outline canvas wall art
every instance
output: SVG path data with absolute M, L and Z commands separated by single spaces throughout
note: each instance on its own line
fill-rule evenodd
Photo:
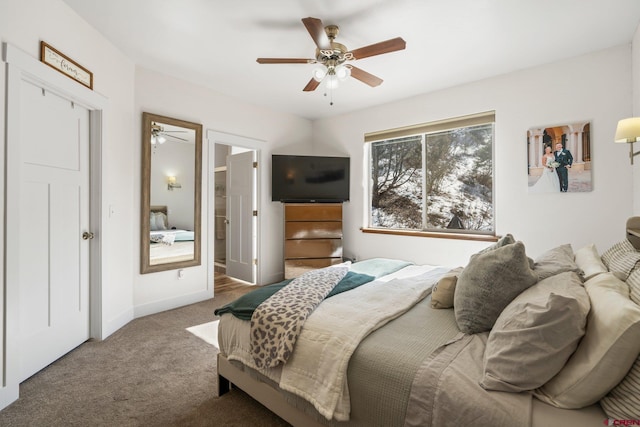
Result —
M 592 191 L 592 162 L 590 138 L 590 122 L 581 121 L 563 125 L 530 128 L 527 132 L 528 176 L 528 193 L 564 193 L 587 192 Z

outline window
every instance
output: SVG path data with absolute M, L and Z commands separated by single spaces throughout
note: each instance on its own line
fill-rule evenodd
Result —
M 470 234 L 494 234 L 493 177 L 494 112 L 491 112 L 405 128 L 389 130 L 365 135 L 365 142 L 369 143 L 370 165 L 370 204 L 369 227 L 381 229 L 446 232 Z

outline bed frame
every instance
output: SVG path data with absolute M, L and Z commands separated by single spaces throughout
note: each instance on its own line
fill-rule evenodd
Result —
M 321 423 L 306 413 L 296 408 L 286 401 L 285 397 L 277 390 L 267 383 L 254 378 L 242 369 L 235 366 L 218 352 L 217 358 L 218 380 L 218 396 L 221 396 L 228 392 L 234 386 L 241 390 L 263 405 L 272 412 L 294 426 L 315 427 L 326 427 L 326 424 Z
M 163 213 L 166 215 L 168 214 L 168 210 L 166 205 L 153 205 L 151 206 L 150 207 L 150 212 L 155 213 Z

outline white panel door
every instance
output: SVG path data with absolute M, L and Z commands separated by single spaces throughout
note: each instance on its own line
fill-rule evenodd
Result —
M 20 382 L 29 377 L 85 341 L 89 338 L 89 241 L 82 238 L 84 232 L 89 230 L 89 111 L 84 108 L 30 83 L 23 81 L 21 89 L 20 136 L 20 193 L 19 292 L 19 312 Z
M 254 249 L 255 218 L 252 213 L 254 209 L 256 173 L 253 164 L 255 160 L 255 151 L 251 150 L 246 152 L 228 156 L 227 161 L 227 231 L 226 242 L 227 246 L 226 275 L 249 282 L 255 282 L 255 270 L 253 260 L 255 256 Z

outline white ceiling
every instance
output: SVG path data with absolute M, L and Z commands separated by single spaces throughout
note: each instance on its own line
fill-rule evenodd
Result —
M 640 1 L 634 0 L 191 0 L 63 0 L 140 66 L 184 79 L 249 102 L 313 119 L 340 114 L 429 92 L 630 42 L 640 19 Z M 314 66 L 309 64 L 261 65 L 256 62 L 256 57 L 314 58 L 315 45 L 301 21 L 305 17 L 320 18 L 325 25 L 336 24 L 341 28 L 336 40 L 351 50 L 400 36 L 406 40 L 406 50 L 358 60 L 353 64 L 383 79 L 382 85 L 372 88 L 352 78 L 333 91 L 333 106 L 322 84 L 315 92 L 303 92 Z

